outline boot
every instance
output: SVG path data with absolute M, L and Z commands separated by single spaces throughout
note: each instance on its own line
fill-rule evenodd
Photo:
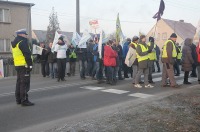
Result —
M 184 75 L 184 80 L 183 84 L 190 84 L 192 83 L 188 82 L 189 74 L 190 73 L 186 71 Z
M 33 106 L 35 104 L 29 101 L 30 100 L 26 100 L 22 102 L 21 105 L 22 106 Z

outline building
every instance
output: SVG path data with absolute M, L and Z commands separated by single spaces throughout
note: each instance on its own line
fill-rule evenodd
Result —
M 167 39 L 169 38 L 172 33 L 176 33 L 178 37 L 177 39 L 177 43 L 182 44 L 186 38 L 194 38 L 194 36 L 196 32 L 196 28 L 190 23 L 183 22 L 185 21 L 183 20 L 177 21 L 165 19 L 162 19 L 158 21 L 156 25 L 154 25 L 152 29 L 151 29 L 147 35 L 147 37 L 154 36 L 155 36 L 155 42 L 161 49 Z
M 19 29 L 26 28 L 28 33 L 30 34 L 29 36 L 31 37 L 31 7 L 35 5 L 31 3 L 12 2 L 10 1 L 0 1 L 0 56 L 10 56 L 11 54 L 11 48 L 10 44 L 13 39 L 14 39 L 15 31 Z

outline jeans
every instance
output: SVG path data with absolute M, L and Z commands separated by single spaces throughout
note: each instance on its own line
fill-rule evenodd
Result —
M 42 61 L 41 64 L 41 70 L 43 77 L 49 76 L 49 66 L 47 62 L 46 61 Z
M 92 59 L 88 59 L 87 68 L 87 72 L 88 76 L 92 76 L 94 67 L 94 61 Z
M 57 70 L 57 63 L 49 63 L 49 67 L 50 75 L 52 78 L 56 78 Z
M 96 62 L 93 70 L 93 78 L 96 74 L 96 79 L 98 80 L 102 80 L 103 78 L 103 67 L 102 62 Z
M 139 69 L 139 71 L 137 73 L 135 80 L 135 84 L 139 84 L 139 80 L 140 80 L 142 74 L 144 74 L 144 84 L 147 85 L 149 84 L 148 81 L 149 68 L 144 68 L 146 69 Z
M 117 71 L 117 75 L 119 79 L 122 78 L 122 73 L 121 73 L 123 68 L 122 61 L 121 59 L 119 62 L 119 65 Z
M 70 74 L 74 76 L 75 74 L 76 62 L 70 62 Z
M 86 72 L 86 67 L 87 63 L 86 60 L 79 60 L 79 64 L 80 76 L 81 78 L 85 78 Z
M 180 73 L 180 61 L 178 59 L 176 62 L 175 60 L 174 69 L 174 73 L 179 75 Z

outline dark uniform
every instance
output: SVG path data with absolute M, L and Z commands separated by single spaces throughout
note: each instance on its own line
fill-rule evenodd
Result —
M 23 106 L 30 106 L 35 105 L 29 101 L 28 96 L 28 92 L 30 89 L 30 73 L 32 69 L 32 58 L 30 49 L 28 43 L 28 41 L 25 35 L 27 35 L 26 32 L 26 30 L 19 30 L 15 33 L 17 33 L 17 37 L 15 39 L 12 43 L 12 50 L 14 62 L 15 68 L 17 72 L 17 78 L 15 95 L 17 104 L 21 104 Z

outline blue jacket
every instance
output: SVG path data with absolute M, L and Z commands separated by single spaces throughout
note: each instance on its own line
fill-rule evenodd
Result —
M 128 54 L 129 46 L 130 42 L 125 42 L 123 46 L 123 58 L 126 58 L 127 52 Z

